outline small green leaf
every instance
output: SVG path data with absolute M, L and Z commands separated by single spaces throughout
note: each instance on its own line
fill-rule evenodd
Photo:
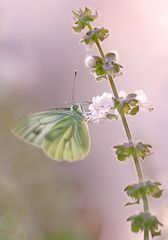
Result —
M 108 37 L 109 35 L 109 30 L 105 29 L 106 28 L 102 28 L 98 30 L 96 36 L 97 34 L 97 38 L 101 41 L 102 41 Z
M 115 119 L 116 121 L 118 118 L 118 116 L 114 114 L 107 114 L 106 117 L 107 119 L 111 120 Z
M 92 73 L 95 73 L 96 75 L 96 80 L 100 81 L 101 80 L 104 78 L 106 78 L 106 72 L 103 68 L 103 59 L 101 57 L 97 56 L 92 56 L 92 58 L 96 61 L 92 61 L 92 64 L 90 64 L 91 70 L 92 68 Z
M 138 106 L 139 108 L 139 105 L 137 105 L 138 101 L 139 100 L 133 99 L 129 99 L 131 100 L 127 100 L 129 101 L 129 105 L 135 107 L 133 106 Z
M 139 110 L 139 106 L 135 106 L 137 107 L 132 108 L 130 112 L 128 113 L 131 115 L 136 115 L 136 114 Z
M 97 81 L 102 81 L 100 80 L 106 79 L 106 76 L 104 75 L 97 77 L 96 78 Z
M 95 70 L 95 74 L 96 72 L 97 76 L 104 76 L 106 74 L 104 70 L 105 69 L 103 69 L 101 64 L 97 64 Z
M 123 105 L 123 109 L 124 113 L 127 113 L 125 114 L 129 113 L 130 109 L 131 109 L 128 103 L 124 103 Z
M 116 150 L 116 152 L 115 152 L 119 161 L 123 161 L 126 160 L 126 159 L 131 157 L 131 156 L 134 152 L 134 147 L 132 143 L 125 143 L 121 145 L 115 145 L 114 147 Z
M 139 200 L 137 200 L 133 202 L 129 202 L 124 205 L 125 206 L 130 206 L 135 205 L 140 203 Z
M 78 27 L 73 27 L 74 31 L 78 33 L 79 32 L 81 32 L 81 27 L 77 26 Z
M 139 158 L 140 156 L 143 160 L 144 159 L 151 154 L 151 150 L 152 146 L 149 144 L 143 144 L 142 142 L 138 142 L 135 146 L 136 152 Z
M 124 68 L 119 64 L 115 63 L 113 67 L 113 71 L 116 73 L 119 73 L 121 69 L 122 68 Z
M 86 7 L 85 6 L 84 14 L 87 18 L 88 17 L 92 16 L 92 12 L 91 9 L 90 9 Z

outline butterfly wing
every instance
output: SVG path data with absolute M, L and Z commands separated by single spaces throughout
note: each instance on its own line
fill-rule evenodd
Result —
M 51 158 L 58 160 L 76 161 L 85 158 L 88 153 L 90 149 L 90 138 L 89 134 L 88 127 L 84 119 L 76 119 L 73 115 L 69 115 L 65 117 L 64 117 L 53 126 L 47 135 L 44 142 L 43 143 L 43 148 L 47 155 Z
M 37 146 L 41 147 L 42 144 L 45 138 L 45 137 L 53 126 L 61 119 L 69 114 L 69 109 L 53 109 L 46 111 L 32 114 L 28 116 L 21 118 L 16 124 L 15 128 L 12 129 L 12 133 L 16 136 L 25 141 Z
M 74 161 L 82 159 L 87 155 L 90 149 L 90 139 L 87 125 L 84 118 L 77 118 L 72 114 L 70 109 L 54 109 L 43 112 L 33 114 L 23 118 L 18 121 L 15 128 L 12 131 L 17 137 L 43 149 L 46 154 L 51 158 L 58 161 L 65 160 L 70 161 Z

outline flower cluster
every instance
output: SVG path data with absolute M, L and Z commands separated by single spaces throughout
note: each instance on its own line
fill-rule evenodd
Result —
M 156 216 L 149 214 L 151 213 L 141 212 L 141 213 L 131 216 L 126 220 L 131 222 L 131 227 L 132 231 L 136 233 L 139 232 L 146 231 L 146 230 L 151 232 L 152 237 L 159 236 L 161 235 L 161 232 L 162 231 L 158 230 L 159 226 L 163 226 L 163 225 L 156 217 Z
M 120 100 L 123 104 L 127 103 L 131 100 L 136 100 L 138 104 L 137 103 L 138 108 L 143 110 L 147 109 L 149 110 L 153 110 L 153 108 L 151 102 L 149 102 L 147 97 L 145 93 L 142 89 L 138 90 L 137 90 L 130 94 L 128 94 L 124 91 L 122 89 L 119 93 L 119 96 Z
M 95 20 L 98 16 L 97 10 L 93 15 L 92 10 L 86 7 L 85 8 L 84 10 L 80 9 L 76 11 L 73 11 L 73 18 L 76 26 L 73 27 L 73 28 L 76 32 L 80 32 L 89 24 Z
M 151 150 L 152 146 L 149 144 L 145 144 L 141 142 L 134 143 L 128 142 L 130 143 L 126 143 L 117 145 L 114 146 L 114 149 L 116 149 L 115 154 L 116 152 L 117 158 L 119 161 L 123 161 L 129 158 L 135 154 L 138 154 L 136 155 L 144 160 L 147 156 L 149 156 L 151 154 Z
M 106 29 L 102 27 L 98 27 L 96 28 L 92 29 L 94 30 L 88 30 L 90 31 L 86 32 L 86 35 L 84 35 L 81 41 L 81 42 L 85 42 L 85 44 L 89 46 L 91 48 L 96 41 L 98 40 L 102 41 L 106 38 L 108 37 L 108 32 L 110 32 Z
M 128 142 L 114 146 L 116 156 L 119 161 L 124 161 L 130 158 L 133 158 L 139 182 L 128 186 L 124 189 L 128 196 L 132 198 L 134 202 L 129 202 L 125 205 L 127 206 L 135 204 L 143 203 L 144 212 L 139 212 L 141 213 L 132 216 L 127 219 L 131 224 L 132 231 L 137 233 L 144 231 L 144 240 L 149 240 L 149 232 L 153 238 L 161 235 L 160 227 L 164 225 L 153 215 L 149 214 L 148 197 L 152 197 L 157 198 L 161 197 L 163 191 L 160 187 L 161 184 L 158 182 L 144 181 L 142 171 L 140 165 L 140 160 L 143 160 L 151 154 L 152 145 L 141 142 L 134 142 L 129 126 L 127 122 L 126 115 L 134 116 L 141 110 L 153 110 L 151 103 L 142 89 L 135 91 L 131 93 L 127 93 L 123 90 L 118 93 L 115 84 L 115 79 L 122 74 L 122 66 L 119 64 L 117 54 L 113 52 L 104 53 L 101 44 L 109 35 L 108 29 L 101 27 L 95 27 L 90 24 L 97 18 L 97 11 L 94 15 L 91 10 L 86 7 L 84 10 L 80 9 L 73 13 L 75 26 L 73 28 L 76 32 L 80 32 L 85 29 L 81 42 L 90 47 L 97 46 L 99 52 L 98 56 L 94 55 L 88 56 L 85 61 L 87 67 L 89 67 L 94 76 L 97 81 L 104 79 L 108 80 L 114 94 L 105 92 L 101 95 L 93 97 L 86 114 L 86 119 L 89 121 L 99 122 L 101 119 L 105 119 L 109 120 L 121 118 L 128 140 Z
M 140 201 L 138 200 L 143 199 L 143 197 L 147 195 L 155 198 L 159 198 L 162 194 L 163 190 L 161 189 L 160 188 L 161 183 L 157 182 L 145 181 L 147 182 L 142 182 L 130 185 L 127 186 L 124 190 L 127 194 L 130 197 L 134 199 Z
M 114 117 L 115 118 L 117 117 L 116 112 L 115 110 L 114 112 L 114 102 L 112 93 L 110 93 L 104 92 L 100 97 L 99 95 L 97 96 L 92 98 L 92 102 L 89 106 L 89 119 L 90 121 L 94 121 L 99 122 L 99 120 L 104 119 L 110 119 Z
M 107 75 L 110 74 L 114 77 L 121 75 L 121 70 L 122 66 L 121 65 L 117 63 L 118 57 L 117 59 L 117 54 L 114 52 L 109 52 L 111 53 L 107 53 L 104 58 L 102 58 L 98 56 L 88 56 L 85 61 L 86 65 L 87 66 L 91 68 L 91 72 L 95 74 L 96 81 L 97 80 L 99 81 L 102 80 L 103 78 L 107 78 Z
M 110 93 L 104 92 L 100 97 L 99 95 L 92 98 L 92 101 L 89 106 L 89 120 L 92 120 L 98 122 L 97 120 L 102 119 L 114 119 L 118 118 L 121 109 L 126 113 L 131 115 L 135 115 L 139 110 L 140 109 L 145 109 L 146 106 L 148 110 L 149 108 L 149 104 L 147 100 L 147 98 L 143 90 L 138 90 L 133 93 L 131 93 L 127 95 L 124 91 L 120 91 L 119 95 L 119 99 L 115 99 L 111 92 Z M 94 59 L 98 57 L 93 58 L 91 57 L 90 61 L 89 59 L 89 64 L 92 66 L 96 65 L 95 64 Z

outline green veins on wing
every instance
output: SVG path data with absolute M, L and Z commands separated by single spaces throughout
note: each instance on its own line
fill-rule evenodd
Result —
M 71 108 L 64 108 L 54 109 L 42 112 L 32 114 L 28 116 L 21 118 L 16 124 L 16 126 L 12 129 L 12 133 L 16 136 L 25 141 L 43 149 L 47 156 L 57 161 L 75 161 L 80 160 L 85 158 L 89 152 L 90 148 L 90 137 L 86 120 L 84 116 L 83 111 L 80 105 L 72 105 Z

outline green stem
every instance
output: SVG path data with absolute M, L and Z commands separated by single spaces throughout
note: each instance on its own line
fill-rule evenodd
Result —
M 144 230 L 144 240 L 149 240 L 149 230 L 147 229 L 148 230 Z
M 133 142 L 133 138 L 127 121 L 125 115 L 123 111 L 121 109 L 120 115 L 128 141 L 131 143 Z M 133 158 L 136 171 L 139 182 L 145 181 L 144 180 L 140 163 L 138 157 L 136 153 L 134 153 Z M 111 88 L 116 99 L 119 99 L 118 92 L 113 78 L 112 75 L 108 74 L 108 78 Z M 143 197 L 143 206 L 144 212 L 149 212 L 149 208 L 148 199 L 145 195 L 145 197 Z M 105 55 L 103 50 L 98 39 L 97 38 L 95 42 L 101 56 L 104 60 Z M 144 240 L 149 240 L 149 231 L 148 229 L 144 231 Z M 88 26 L 89 30 L 93 30 L 92 26 L 89 23 Z
M 103 59 L 105 56 L 103 50 L 101 47 L 101 46 L 98 39 L 96 39 L 95 42 L 97 46 L 101 56 Z M 94 30 L 93 29 L 91 25 L 89 24 L 87 25 L 90 31 Z

